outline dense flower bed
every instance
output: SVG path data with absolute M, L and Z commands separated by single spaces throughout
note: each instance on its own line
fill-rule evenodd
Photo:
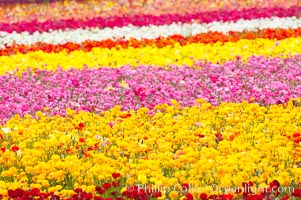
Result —
M 0 31 L 5 31 L 10 33 L 15 32 L 25 32 L 33 33 L 36 31 L 43 31 L 68 29 L 87 28 L 106 28 L 121 27 L 131 25 L 137 26 L 162 25 L 166 25 L 174 23 L 188 23 L 192 21 L 196 21 L 199 23 L 207 23 L 219 21 L 224 21 L 222 22 L 230 21 L 247 20 L 263 18 L 276 17 L 291 17 L 295 16 L 299 14 L 301 10 L 299 6 L 294 6 L 287 9 L 279 7 L 273 8 L 254 8 L 241 10 L 221 11 L 216 11 L 196 13 L 189 13 L 185 15 L 181 14 L 167 14 L 158 16 L 150 15 L 136 15 L 127 17 L 123 17 L 115 16 L 106 18 L 100 17 L 93 18 L 89 20 L 78 20 L 72 19 L 57 21 L 53 21 L 49 20 L 44 22 L 34 21 L 29 22 L 7 23 L 0 23 Z
M 286 102 L 291 98 L 301 97 L 301 80 L 300 76 L 301 56 L 284 60 L 277 58 L 265 59 L 261 57 L 251 57 L 247 64 L 238 60 L 229 62 L 222 65 L 208 63 L 196 62 L 196 68 L 190 68 L 186 66 L 171 66 L 167 69 L 148 66 L 139 66 L 133 70 L 129 67 L 122 67 L 118 69 L 110 68 L 103 68 L 95 69 L 85 68 L 81 70 L 71 69 L 66 71 L 58 68 L 56 72 L 44 71 L 28 71 L 20 76 L 10 75 L 2 76 L 0 82 L 2 86 L 0 90 L 0 97 L 5 104 L 0 105 L 0 117 L 5 121 L 15 114 L 34 114 L 45 107 L 49 108 L 52 114 L 65 115 L 66 108 L 80 110 L 101 112 L 118 105 L 124 110 L 137 109 L 141 107 L 147 107 L 151 109 L 158 104 L 170 103 L 170 99 L 175 99 L 183 106 L 193 106 L 196 99 L 203 98 L 215 105 L 225 102 L 241 102 L 253 98 L 253 101 L 262 105 L 279 104 Z
M 0 20 L 5 23 L 9 22 L 34 21 L 41 21 L 52 20 L 59 21 L 63 19 L 75 19 L 79 20 L 86 19 L 88 20 L 95 17 L 130 16 L 140 14 L 152 15 L 175 14 L 192 13 L 196 13 L 200 11 L 229 10 L 234 10 L 232 9 L 240 10 L 248 8 L 254 8 L 279 7 L 279 6 L 287 8 L 301 4 L 293 0 L 269 0 L 271 1 L 253 0 L 250 1 L 242 0 L 231 1 L 227 0 L 213 0 L 209 1 L 207 0 L 203 1 L 195 0 L 165 0 L 164 2 L 159 0 L 130 0 L 126 1 L 118 0 L 102 0 L 82 1 L 78 1 L 62 1 L 46 4 L 41 4 L 37 6 L 34 4 L 19 4 L 11 6 L 0 6 L 0 13 L 3 13 Z
M 168 37 L 174 35 L 181 35 L 185 37 L 193 36 L 204 33 L 213 32 L 223 33 L 249 31 L 251 32 L 260 29 L 277 29 L 281 28 L 288 29 L 294 29 L 301 26 L 301 20 L 294 16 L 285 18 L 273 17 L 272 18 L 248 20 L 242 20 L 235 22 L 217 22 L 215 21 L 211 23 L 202 24 L 194 22 L 195 23 L 173 23 L 169 25 L 164 25 L 156 26 L 152 25 L 139 27 L 130 25 L 128 26 L 100 29 L 97 27 L 89 28 L 89 27 L 70 30 L 62 30 L 60 29 L 48 32 L 35 32 L 32 34 L 28 32 L 16 33 L 2 32 L 2 46 L 4 45 L 23 44 L 28 45 L 36 43 L 44 42 L 52 44 L 63 44 L 68 42 L 79 43 L 89 40 L 104 40 L 109 39 L 113 40 L 120 39 L 130 39 L 132 38 L 141 40 L 142 39 L 153 39 L 163 37 Z
M 63 118 L 59 116 L 45 116 L 49 108 L 39 111 L 34 116 L 26 115 L 22 120 L 19 115 L 12 118 L 6 123 L 2 145 L 7 147 L 2 149 L 1 160 L 2 170 L 1 175 L 4 187 L 13 189 L 20 188 L 24 190 L 28 187 L 43 189 L 47 188 L 49 192 L 56 192 L 60 191 L 65 195 L 73 194 L 72 189 L 80 188 L 88 192 L 95 192 L 95 185 L 100 186 L 111 179 L 111 174 L 119 173 L 127 177 L 125 181 L 127 185 L 142 184 L 154 184 L 172 187 L 176 184 L 188 183 L 194 187 L 203 186 L 200 190 L 208 193 L 211 189 L 204 186 L 215 183 L 221 187 L 225 187 L 233 184 L 239 186 L 246 180 L 259 184 L 263 188 L 269 183 L 276 179 L 280 185 L 298 184 L 301 173 L 298 158 L 300 154 L 300 129 L 299 125 L 301 114 L 300 100 L 291 101 L 284 105 L 275 105 L 268 107 L 262 107 L 257 104 L 244 102 L 239 104 L 231 103 L 227 104 L 223 103 L 215 107 L 203 100 L 197 100 L 196 106 L 181 108 L 177 101 L 171 101 L 172 105 L 158 105 L 152 110 L 143 107 L 137 110 L 121 111 L 119 105 L 108 111 L 103 111 L 98 114 L 67 109 L 67 116 Z M 209 194 L 217 194 L 216 191 Z
M 226 200 L 239 199 L 249 200 L 274 199 L 288 200 L 301 197 L 301 30 L 300 5 L 290 1 L 269 1 L 269 5 L 255 1 L 175 1 L 148 0 L 136 1 L 95 0 L 91 1 L 54 2 L 47 4 L 34 4 L 2 5 L 0 12 L 0 199 L 126 200 L 173 199 L 187 200 L 202 199 Z
M 193 43 L 182 46 L 179 42 L 161 48 L 157 47 L 149 46 L 138 48 L 131 47 L 126 49 L 122 48 L 93 48 L 88 52 L 82 50 L 72 51 L 70 54 L 67 50 L 56 53 L 46 53 L 41 51 L 31 52 L 24 55 L 20 53 L 10 56 L 4 56 L 0 57 L 0 63 L 3 67 L 0 70 L 0 74 L 19 72 L 20 73 L 25 71 L 29 68 L 36 69 L 40 69 L 55 70 L 59 67 L 66 69 L 74 68 L 81 69 L 87 66 L 94 68 L 109 67 L 118 68 L 122 66 L 128 65 L 132 66 L 147 65 L 162 67 L 167 67 L 172 64 L 183 65 L 194 67 L 197 61 L 201 60 L 205 60 L 206 62 L 221 63 L 239 59 L 246 61 L 253 55 L 261 55 L 265 57 L 277 57 L 286 58 L 301 54 L 301 48 L 297 48 L 301 46 L 301 37 L 291 37 L 279 41 L 259 38 L 252 40 L 242 39 L 236 42 L 228 42 L 224 43 L 218 42 L 209 44 L 199 43 Z
M 143 38 L 140 40 L 133 38 L 126 40 L 124 38 L 116 39 L 108 39 L 99 41 L 95 40 L 87 40 L 83 42 L 79 43 L 67 42 L 63 44 L 51 44 L 47 43 L 39 42 L 29 45 L 20 44 L 14 43 L 10 47 L 7 43 L 3 49 L 0 49 L 0 54 L 5 55 L 12 55 L 18 53 L 27 53 L 31 51 L 38 51 L 40 50 L 48 53 L 52 52 L 57 53 L 63 51 L 72 52 L 70 51 L 81 50 L 87 52 L 91 51 L 94 47 L 109 48 L 131 48 L 129 47 L 140 48 L 146 46 L 152 46 L 163 47 L 173 45 L 178 42 L 182 46 L 189 44 L 196 43 L 201 43 L 208 44 L 218 42 L 224 43 L 227 42 L 236 42 L 242 39 L 249 39 L 249 40 L 258 38 L 273 39 L 281 40 L 286 38 L 293 37 L 301 37 L 301 28 L 293 29 L 272 29 L 268 28 L 268 29 L 253 31 L 245 31 L 241 32 L 235 31 L 230 31 L 229 33 L 225 34 L 218 32 L 214 32 L 210 31 L 206 33 L 197 34 L 185 37 L 182 35 L 174 35 L 166 37 L 159 37 L 155 39 L 147 39 Z

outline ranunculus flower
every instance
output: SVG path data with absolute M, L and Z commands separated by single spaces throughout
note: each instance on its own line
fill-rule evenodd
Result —
M 14 152 L 15 152 L 19 150 L 19 147 L 15 145 L 10 149 Z

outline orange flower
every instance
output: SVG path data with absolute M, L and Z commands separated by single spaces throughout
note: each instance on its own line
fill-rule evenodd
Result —
M 22 45 L 14 43 L 12 46 L 7 46 L 0 50 L 0 55 L 5 56 L 14 55 L 12 54 L 21 53 L 25 54 L 31 51 L 38 51 L 40 50 L 49 53 L 53 52 L 58 53 L 58 52 L 66 50 L 67 52 L 71 52 L 77 50 L 81 50 L 87 52 L 91 51 L 95 47 L 104 48 L 108 48 L 110 49 L 114 47 L 117 49 L 122 48 L 127 48 L 131 47 L 138 48 L 146 46 L 155 46 L 160 48 L 171 45 L 171 46 L 178 42 L 182 46 L 193 43 L 203 43 L 207 44 L 211 43 L 220 42 L 224 43 L 227 42 L 236 42 L 242 39 L 247 39 L 252 40 L 258 38 L 271 39 L 275 39 L 279 40 L 291 37 L 301 36 L 301 27 L 296 29 L 267 29 L 256 31 L 248 31 L 238 32 L 230 31 L 227 35 L 219 32 L 211 32 L 199 34 L 193 36 L 185 37 L 181 35 L 174 35 L 164 38 L 160 37 L 155 39 L 143 39 L 139 40 L 135 39 L 125 40 L 121 38 L 117 40 L 108 39 L 100 41 L 85 41 L 79 44 L 70 42 L 63 44 L 56 44 L 58 45 L 43 43 L 39 42 L 31 45 Z

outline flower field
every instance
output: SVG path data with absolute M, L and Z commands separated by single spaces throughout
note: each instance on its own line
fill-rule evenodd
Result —
M 0 199 L 29 200 L 33 199 L 70 200 L 149 200 L 153 199 L 170 200 L 239 200 L 276 200 L 301 199 L 301 1 L 275 0 L 271 1 L 245 0 L 230 1 L 222 0 L 131 0 L 127 1 L 107 0 L 86 1 L 57 1 L 45 3 L 9 3 L 0 5 Z

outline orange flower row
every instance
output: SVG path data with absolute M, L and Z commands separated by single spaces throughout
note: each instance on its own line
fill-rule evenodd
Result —
M 194 35 L 195 36 L 185 37 L 180 35 L 176 35 L 170 36 L 166 38 L 148 39 L 137 40 L 137 39 L 124 40 L 124 39 L 115 40 L 110 39 L 99 41 L 86 41 L 80 44 L 69 42 L 62 45 L 60 44 L 57 45 L 44 43 L 36 43 L 32 45 L 26 45 L 14 44 L 5 48 L 0 50 L 0 55 L 5 56 L 14 55 L 12 54 L 21 53 L 25 54 L 31 51 L 38 51 L 40 50 L 47 53 L 64 51 L 71 52 L 77 50 L 81 50 L 87 52 L 93 50 L 91 49 L 96 47 L 101 48 L 118 48 L 127 48 L 131 47 L 138 48 L 148 46 L 155 46 L 161 48 L 169 45 L 173 45 L 176 43 L 180 43 L 182 46 L 193 43 L 212 43 L 219 42 L 223 43 L 228 42 L 236 42 L 241 39 L 254 39 L 258 38 L 271 39 L 275 39 L 279 40 L 291 37 L 296 37 L 301 36 L 301 28 L 296 29 L 267 29 L 255 31 L 233 32 L 229 32 L 229 34 L 225 34 L 217 32 L 211 32 Z

